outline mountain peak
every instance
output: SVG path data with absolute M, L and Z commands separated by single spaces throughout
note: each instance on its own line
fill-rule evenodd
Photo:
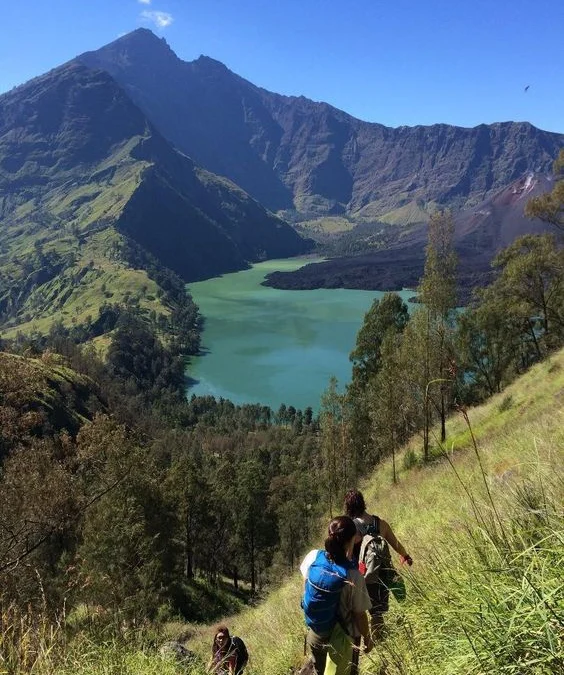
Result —
M 140 28 L 122 36 L 98 50 L 87 52 L 76 58 L 89 67 L 97 67 L 107 71 L 110 63 L 123 67 L 128 67 L 135 63 L 146 63 L 149 58 L 153 68 L 165 70 L 180 61 L 164 38 L 160 38 L 147 28 Z
M 196 65 L 209 68 L 222 69 L 220 70 L 228 71 L 229 69 L 221 62 L 206 55 L 201 54 L 193 63 Z
M 121 36 L 112 42 L 105 46 L 106 47 L 117 44 L 137 45 L 147 47 L 147 46 L 160 47 L 165 46 L 168 50 L 172 51 L 165 38 L 163 37 L 159 37 L 149 29 L 145 28 L 139 28 Z

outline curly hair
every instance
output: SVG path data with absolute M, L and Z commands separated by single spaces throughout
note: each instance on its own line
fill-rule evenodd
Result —
M 351 489 L 346 493 L 344 501 L 344 509 L 346 514 L 351 518 L 356 518 L 361 516 L 366 511 L 366 507 L 363 495 L 358 489 Z

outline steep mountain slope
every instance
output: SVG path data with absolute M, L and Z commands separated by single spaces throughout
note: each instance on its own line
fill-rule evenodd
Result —
M 402 568 L 394 553 L 394 564 L 406 576 L 407 602 L 400 604 L 391 599 L 385 638 L 368 656 L 361 655 L 361 672 L 394 675 L 416 675 L 499 673 L 559 673 L 564 660 L 564 646 L 560 638 L 563 582 L 561 575 L 564 483 L 562 469 L 564 457 L 564 350 L 541 362 L 499 394 L 467 413 L 477 445 L 476 451 L 463 414 L 448 419 L 446 447 L 439 450 L 440 430 L 433 430 L 434 462 L 421 464 L 421 439 L 417 437 L 395 457 L 399 483 L 393 484 L 391 459 L 382 463 L 361 485 L 369 510 L 386 519 L 415 561 L 411 569 Z M 252 672 L 274 675 L 298 672 L 303 658 L 304 622 L 300 602 L 304 584 L 298 572 L 290 580 L 271 592 L 263 603 L 225 621 L 234 634 L 244 636 L 252 658 Z M 213 628 L 189 626 L 190 648 L 207 657 Z M 321 546 L 325 532 L 320 527 L 319 536 L 310 546 Z
M 527 174 L 473 208 L 458 212 L 455 217 L 455 246 L 459 259 L 457 278 L 460 302 L 465 303 L 468 299 L 472 288 L 486 283 L 490 274 L 492 257 L 519 236 L 527 233 L 540 234 L 551 228 L 538 220 L 532 221 L 524 217 L 525 204 L 529 198 L 551 189 L 551 182 L 546 178 Z M 405 230 L 396 227 L 398 240 L 386 247 L 360 255 L 339 257 L 319 263 L 307 265 L 293 272 L 276 272 L 270 275 L 264 285 L 287 289 L 338 288 L 356 288 L 380 290 L 398 290 L 405 287 L 414 288 L 423 274 L 427 236 L 426 224 L 422 223 Z M 360 226 L 365 237 L 371 232 L 367 224 Z M 380 227 L 375 223 L 374 231 Z
M 288 224 L 271 214 L 233 184 L 195 166 L 190 159 L 173 150 L 108 74 L 71 62 L 0 97 L 0 312 L 3 325 L 45 331 L 56 319 L 80 324 L 110 297 L 113 302 L 134 298 L 147 311 L 171 312 L 160 302 L 158 285 L 148 272 L 148 255 L 159 259 L 155 264 L 168 267 L 187 281 L 245 268 L 249 261 L 301 253 L 309 247 Z
M 0 413 L 3 423 L 0 433 L 0 463 L 4 458 L 7 449 L 13 449 L 15 438 L 20 445 L 24 445 L 33 437 L 46 437 L 54 435 L 64 430 L 73 435 L 77 433 L 83 423 L 93 418 L 96 413 L 107 411 L 107 403 L 103 401 L 94 382 L 70 369 L 59 355 L 47 353 L 40 359 L 0 352 Z
M 564 140 L 564 135 L 544 132 L 527 123 L 499 123 L 470 129 L 444 125 L 391 128 L 361 121 L 324 103 L 316 103 L 303 97 L 285 97 L 261 89 L 228 70 L 223 64 L 203 56 L 190 64 L 178 59 L 166 43 L 147 30 L 140 29 L 100 49 L 78 57 L 85 64 L 105 69 L 120 83 L 166 138 L 209 170 L 227 176 L 271 209 L 295 209 L 303 214 L 354 214 L 360 218 L 393 222 L 425 220 L 429 210 L 438 204 L 455 208 L 472 207 L 529 173 L 547 173 Z

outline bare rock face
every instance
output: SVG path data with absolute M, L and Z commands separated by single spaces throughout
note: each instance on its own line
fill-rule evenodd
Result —
M 564 135 L 542 131 L 527 123 L 506 122 L 467 128 L 442 125 L 391 128 L 361 121 L 329 105 L 298 97 L 285 97 L 257 87 L 228 70 L 222 63 L 204 56 L 190 63 L 179 60 L 165 42 L 142 28 L 97 51 L 82 55 L 79 60 L 91 67 L 102 68 L 112 75 L 168 140 L 210 171 L 230 178 L 271 210 L 286 209 L 310 215 L 338 214 L 343 213 L 396 222 L 399 209 L 408 208 L 425 219 L 428 210 L 436 204 L 457 209 L 472 208 L 528 173 L 547 174 L 564 141 Z

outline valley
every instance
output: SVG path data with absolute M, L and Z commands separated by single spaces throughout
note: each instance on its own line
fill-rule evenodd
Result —
M 330 2 L 320 12 L 306 3 L 225 3 L 219 14 L 202 3 L 175 3 L 174 12 L 186 11 L 184 27 L 152 0 L 119 3 L 124 15 L 137 7 L 137 22 L 118 29 L 116 3 L 66 3 L 77 32 L 62 37 L 55 7 L 40 25 L 37 3 L 21 0 L 31 13 L 26 51 L 40 54 L 38 77 L 18 68 L 19 43 L 6 61 L 23 82 L 0 93 L 0 675 L 205 675 L 213 621 L 226 621 L 250 647 L 245 675 L 303 675 L 304 617 L 320 645 L 340 631 L 334 592 L 323 628 L 300 602 L 303 580 L 296 571 L 309 548 L 326 545 L 331 572 L 345 565 L 361 596 L 371 576 L 354 553 L 355 524 L 344 517 L 334 524 L 348 490 L 362 486 L 373 512 L 391 520 L 406 549 L 384 528 L 407 586 L 407 601 L 386 611 L 371 593 L 372 618 L 386 627 L 370 636 L 367 612 L 347 607 L 364 640 L 359 672 L 365 675 L 550 675 L 564 670 L 562 634 L 564 334 L 564 135 L 531 124 L 541 82 L 507 91 L 508 71 L 494 73 L 486 45 L 504 45 L 496 57 L 505 69 L 511 49 L 501 21 L 477 53 L 473 31 L 471 52 L 424 7 L 388 10 L 402 18 L 385 54 L 379 22 L 388 9 L 379 4 L 368 41 L 357 38 L 368 26 Z M 366 122 L 317 98 L 346 83 L 356 81 L 353 97 L 370 96 L 375 109 Z M 193 20 L 199 12 L 214 25 L 206 45 L 243 75 L 263 66 L 264 78 L 250 81 L 220 61 L 193 51 L 200 34 Z M 345 40 L 345 22 L 352 20 L 353 67 L 326 60 Z M 396 62 L 393 127 L 376 121 L 392 90 L 385 80 Z M 434 37 L 439 25 L 461 59 L 447 60 Z M 495 116 L 492 98 L 512 101 L 511 116 Z M 460 84 L 463 70 L 476 65 L 465 104 Z M 448 117 L 450 106 L 467 107 L 478 106 L 472 116 Z M 409 127 L 399 120 L 408 107 L 422 117 Z M 331 32 L 319 28 L 333 10 L 340 19 Z M 292 87 L 274 92 L 276 70 Z M 537 54 L 549 52 L 545 21 Z M 428 69 L 424 92 L 416 96 L 424 63 Z M 350 643 L 343 637 L 342 666 L 350 660 Z M 482 27 L 489 28 L 477 6 L 468 5 Z M 251 39 L 237 39 L 237 28 L 252 29 Z M 486 99 L 483 72 L 495 80 Z M 54 34 L 73 47 L 58 52 Z M 410 20 L 415 30 L 398 48 Z M 434 120 L 422 114 L 426 104 L 433 104 Z M 409 78 L 409 50 L 416 62 Z

